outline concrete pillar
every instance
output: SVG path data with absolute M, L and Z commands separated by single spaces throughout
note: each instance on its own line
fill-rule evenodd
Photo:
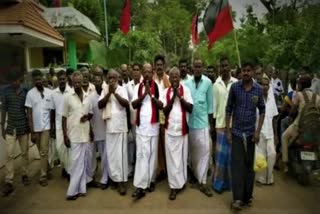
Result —
M 26 45 L 24 48 L 25 62 L 25 67 L 26 71 L 29 71 L 30 69 L 30 56 L 29 49 Z
M 70 37 L 69 36 L 67 40 L 68 52 L 68 56 L 69 66 L 74 69 L 77 69 L 77 53 L 76 42 L 74 38 Z

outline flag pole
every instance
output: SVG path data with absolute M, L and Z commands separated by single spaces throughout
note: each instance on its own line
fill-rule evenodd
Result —
M 238 44 L 237 35 L 236 29 L 233 30 L 234 34 L 234 38 L 236 47 L 236 51 L 238 60 L 238 65 L 240 69 L 241 67 L 241 61 L 239 48 Z
M 109 41 L 108 34 L 108 28 L 107 13 L 107 0 L 104 0 L 104 9 L 105 23 L 105 32 L 106 40 L 106 44 L 107 48 L 109 46 L 109 42 L 108 39 Z
M 241 67 L 241 60 L 239 48 L 238 44 L 236 28 L 233 28 L 234 39 L 235 43 L 237 56 L 238 60 L 238 65 L 240 69 Z M 230 10 L 229 10 L 231 18 L 232 19 L 233 19 L 232 14 L 232 9 L 230 4 Z

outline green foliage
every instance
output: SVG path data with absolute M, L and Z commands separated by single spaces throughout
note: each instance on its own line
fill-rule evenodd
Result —
M 298 69 L 302 66 L 309 66 L 314 69 L 318 69 L 320 65 L 320 51 L 319 47 L 320 43 L 320 4 L 311 5 L 295 4 L 292 3 L 288 5 L 276 6 L 273 14 L 268 13 L 263 17 L 258 19 L 253 12 L 252 7 L 247 7 L 247 13 L 241 20 L 241 26 L 237 31 L 237 38 L 242 62 L 246 61 L 261 62 L 264 64 L 271 64 L 281 69 Z M 207 41 L 202 41 L 196 50 L 196 56 L 200 56 L 207 64 L 216 64 L 220 56 L 228 56 L 233 64 L 237 64 L 237 57 L 234 36 L 232 32 L 229 35 L 216 42 L 210 51 L 207 50 Z
M 136 62 L 143 63 L 147 61 L 151 62 L 155 54 L 162 52 L 161 47 L 160 39 L 156 33 L 140 31 L 138 30 L 129 32 L 126 36 L 121 32 L 119 31 L 113 35 L 112 41 L 109 47 L 110 51 L 118 50 L 122 50 L 127 53 L 127 57 L 121 58 L 122 62 L 117 65 L 119 65 L 125 62 Z
M 93 23 L 99 28 L 100 32 L 104 35 L 104 21 L 103 4 L 103 0 L 69 0 L 67 4 L 70 5 L 71 5 L 85 15 L 90 18 Z

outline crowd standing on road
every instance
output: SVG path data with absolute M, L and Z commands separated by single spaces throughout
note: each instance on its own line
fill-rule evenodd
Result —
M 13 192 L 14 168 L 14 143 L 18 140 L 22 153 L 22 183 L 29 186 L 28 167 L 28 146 L 29 138 L 37 145 L 40 155 L 40 169 L 39 184 L 46 187 L 51 176 L 51 170 L 58 162 L 62 169 L 62 174 L 69 182 L 66 199 L 73 200 L 86 195 L 88 188 L 117 189 L 120 195 L 126 195 L 128 181 L 132 178 L 135 189 L 132 195 L 136 200 L 145 197 L 146 193 L 155 191 L 156 183 L 167 177 L 170 190 L 169 199 L 175 200 L 189 182 L 200 190 L 207 197 L 213 197 L 212 189 L 219 195 L 226 191 L 232 191 L 233 195 L 232 209 L 240 209 L 252 205 L 254 185 L 274 185 L 273 168 L 279 164 L 281 151 L 284 164 L 284 171 L 287 171 L 288 147 L 298 133 L 299 114 L 305 103 L 305 96 L 313 98 L 320 107 L 319 82 L 317 75 L 313 79 L 307 74 L 292 78 L 290 86 L 291 90 L 284 99 L 282 108 L 277 107 L 278 98 L 285 92 L 277 70 L 250 63 L 244 63 L 240 71 L 232 72 L 228 57 L 221 57 L 218 69 L 211 66 L 205 68 L 201 59 L 195 58 L 190 68 L 187 60 L 180 60 L 178 65 L 167 69 L 164 56 L 156 55 L 153 63 L 121 65 L 119 70 L 105 70 L 102 66 L 84 67 L 77 71 L 70 69 L 62 70 L 57 73 L 51 70 L 49 79 L 43 78 L 43 74 L 37 69 L 32 72 L 33 86 L 29 91 L 22 86 L 21 72 L 9 72 L 8 80 L 12 83 L 5 89 L 2 104 L 2 134 L 5 141 L 7 154 L 5 183 L 2 192 L 6 196 Z M 256 151 L 264 154 L 268 167 L 255 175 L 254 166 Z M 288 125 L 291 118 L 290 111 L 298 115 L 292 124 Z M 97 169 L 101 169 L 101 179 L 97 181 Z M 208 176 L 213 178 L 208 186 Z M 282 147 L 277 147 L 282 141 Z

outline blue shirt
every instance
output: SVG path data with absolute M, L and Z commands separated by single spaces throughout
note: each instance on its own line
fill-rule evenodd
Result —
M 190 90 L 193 101 L 193 108 L 192 112 L 189 116 L 189 119 L 188 124 L 190 128 L 197 129 L 203 129 L 209 127 L 209 125 L 208 114 L 212 114 L 213 112 L 213 88 L 212 83 L 210 79 L 203 75 L 202 75 L 200 80 L 197 86 L 193 76 L 190 80 L 186 81 L 185 86 L 189 88 Z
M 242 81 L 237 81 L 239 82 L 233 84 L 230 89 L 228 100 L 226 108 L 226 113 L 228 116 L 232 116 L 232 133 L 237 136 L 242 137 L 244 132 L 246 136 L 250 136 L 254 134 L 255 130 L 256 118 L 256 109 L 258 108 L 260 115 L 265 113 L 265 105 L 263 97 L 263 91 L 261 87 L 257 83 L 253 82 L 253 88 L 249 91 L 245 91 L 243 86 Z

